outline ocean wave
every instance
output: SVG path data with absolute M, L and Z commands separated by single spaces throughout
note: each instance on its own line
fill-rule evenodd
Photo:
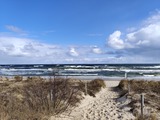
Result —
M 131 75 L 134 76 L 152 76 L 152 77 L 160 75 L 160 65 L 123 65 L 119 64 L 115 65 L 78 65 L 74 64 L 72 65 L 0 65 L 0 75 L 8 75 L 13 76 L 17 75 L 28 76 L 32 75 L 33 76 L 38 76 L 36 75 L 43 76 L 52 75 L 55 73 L 59 74 L 57 75 L 79 76 L 77 75 L 84 76 L 92 75 L 95 76 L 101 75 L 106 76 L 124 76 L 124 73 L 128 73 L 131 77 Z

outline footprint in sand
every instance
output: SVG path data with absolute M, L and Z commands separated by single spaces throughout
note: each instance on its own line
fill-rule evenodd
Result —
M 90 100 L 89 98 L 87 99 L 86 100 L 88 104 L 87 105 L 84 99 L 85 108 L 83 104 L 83 102 L 79 107 L 75 108 L 77 110 L 76 114 L 75 112 L 70 113 L 72 114 L 70 115 L 75 117 L 73 118 L 79 118 L 76 116 L 80 116 L 80 119 L 78 120 L 113 120 L 113 119 L 117 120 L 121 120 L 134 119 L 134 116 L 130 113 L 126 111 L 122 110 L 118 107 L 119 105 L 120 104 L 115 102 L 115 98 L 119 97 L 118 96 L 118 92 L 120 91 L 112 91 L 112 88 L 106 88 L 101 91 L 102 92 L 97 93 L 96 97 Z

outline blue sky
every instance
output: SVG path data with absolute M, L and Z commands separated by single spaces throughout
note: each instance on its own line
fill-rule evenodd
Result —
M 159 0 L 133 0 L 135 1 L 127 0 L 25 0 L 0 0 L 0 57 L 1 55 L 0 64 L 43 63 L 115 63 L 159 63 L 160 59 L 159 52 L 160 54 L 160 4 Z

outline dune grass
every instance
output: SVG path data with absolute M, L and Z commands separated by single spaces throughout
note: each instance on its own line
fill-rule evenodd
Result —
M 151 114 L 149 115 L 144 115 L 143 117 L 139 115 L 140 116 L 137 116 L 135 120 L 158 120 L 158 119 L 156 115 L 157 114 Z
M 124 90 L 124 89 L 128 89 L 128 83 L 130 86 L 131 90 L 137 93 L 138 93 L 153 92 L 159 94 L 160 94 L 160 81 L 153 81 L 139 80 L 121 80 L 121 83 L 120 81 L 119 87 Z
M 101 88 L 105 88 L 106 86 L 104 82 L 104 80 L 100 79 L 96 79 L 91 81 L 88 83 L 88 94 L 95 97 L 95 94 L 101 90 Z
M 157 120 L 156 114 L 153 112 L 160 113 L 160 81 L 154 81 L 138 80 L 121 80 L 118 87 L 123 91 L 127 91 L 128 90 L 128 86 L 130 86 L 130 94 L 132 98 L 132 100 L 130 104 L 129 104 L 132 108 L 132 110 L 135 114 L 137 116 L 137 120 L 153 120 Z M 145 108 L 148 109 L 149 113 L 146 114 L 143 119 L 141 118 L 143 117 L 139 115 L 141 114 L 136 111 L 141 107 L 136 105 L 140 104 L 140 94 L 142 94 L 143 93 L 145 94 L 144 105 L 145 103 Z
M 0 83 L 0 119 L 3 120 L 46 120 L 50 116 L 61 114 L 63 112 L 67 110 L 69 111 L 70 110 L 78 104 L 83 97 L 82 94 L 84 94 L 85 90 L 85 84 L 83 81 L 79 80 L 75 80 L 60 78 L 52 78 L 48 80 L 43 80 L 42 78 L 36 77 L 30 77 L 26 79 L 28 80 L 23 81 L 23 79 L 19 76 L 15 76 L 13 81 L 7 81 Z M 104 81 L 102 80 L 98 80 L 98 79 L 87 83 L 90 94 L 95 96 L 96 92 L 100 91 L 101 87 L 105 87 Z

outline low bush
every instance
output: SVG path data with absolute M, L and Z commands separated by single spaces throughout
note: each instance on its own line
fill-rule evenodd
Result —
M 11 89 L 4 89 L 0 94 L 0 118 L 4 120 L 15 120 L 13 119 L 20 120 L 32 120 L 36 119 L 37 120 L 41 120 L 44 116 L 48 116 L 62 113 L 63 112 L 69 108 L 71 108 L 74 106 L 80 101 L 81 93 L 78 89 L 72 86 L 67 80 L 63 79 L 56 79 L 48 82 L 44 81 L 29 82 L 22 85 L 24 86 L 18 86 L 17 87 L 16 82 L 14 88 L 12 82 L 12 87 L 8 87 Z
M 42 120 L 46 119 L 50 116 L 59 114 L 67 110 L 71 110 L 82 99 L 82 93 L 85 92 L 85 82 L 83 81 L 77 80 L 73 82 L 73 80 L 60 78 L 51 79 L 47 81 L 42 80 L 44 79 L 33 78 L 31 77 L 24 81 L 19 80 L 20 77 L 15 77 L 16 81 L 7 82 L 7 83 L 0 84 L 0 88 L 4 88 L 0 90 L 0 119 L 3 120 Z M 100 79 L 97 79 L 92 81 L 88 82 L 88 91 L 90 91 L 90 95 L 94 94 L 99 91 L 102 87 L 106 87 L 104 81 Z
M 118 87 L 124 90 L 128 89 L 128 84 L 130 85 L 131 91 L 133 91 L 137 93 L 152 92 L 156 92 L 154 93 L 160 94 L 160 81 L 152 81 L 138 80 L 121 80 Z
M 123 91 L 129 90 L 128 89 L 128 85 L 130 86 L 130 90 L 132 98 L 132 100 L 130 104 L 129 104 L 132 109 L 134 110 L 138 109 L 136 105 L 137 103 L 140 104 L 139 101 L 140 103 L 140 94 L 145 93 L 145 98 L 144 100 L 145 106 L 152 108 L 150 111 L 151 112 L 155 111 L 160 112 L 160 99 L 159 101 L 160 93 L 160 81 L 154 81 L 138 80 L 121 80 L 118 87 Z M 147 114 L 149 115 L 145 115 L 143 119 L 142 116 L 138 116 L 137 119 L 138 120 L 157 120 L 156 118 L 156 114 Z M 140 114 L 139 112 L 138 114 Z
M 119 88 L 123 90 L 127 90 L 128 88 L 128 80 L 121 80 L 118 86 Z
M 16 82 L 19 82 L 23 80 L 23 77 L 21 76 L 15 76 L 14 79 Z
M 103 81 L 105 80 L 99 79 L 94 79 L 96 80 L 91 80 L 93 81 L 88 82 L 87 86 L 88 92 L 89 95 L 94 96 L 96 96 L 94 95 L 102 89 L 100 88 L 105 88 L 106 86 L 105 82 Z

